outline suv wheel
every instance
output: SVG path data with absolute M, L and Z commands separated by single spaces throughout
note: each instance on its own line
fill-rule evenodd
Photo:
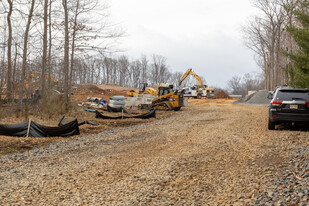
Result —
M 273 122 L 269 119 L 268 120 L 268 129 L 271 130 L 275 130 L 275 123 Z

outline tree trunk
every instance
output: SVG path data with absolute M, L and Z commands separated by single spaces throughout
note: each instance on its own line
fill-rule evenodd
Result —
M 20 85 L 21 85 L 20 89 L 19 100 L 19 110 L 21 110 L 22 106 L 22 100 L 24 95 L 25 85 L 26 72 L 27 62 L 28 43 L 28 39 L 31 22 L 34 8 L 35 2 L 35 0 L 32 0 L 31 5 L 30 11 L 29 11 L 27 23 L 24 38 L 23 52 L 22 69 L 21 80 Z M 26 119 L 28 115 L 26 113 L 28 112 L 26 111 L 25 113 Z
M 9 10 L 7 15 L 8 31 L 8 49 L 7 53 L 8 63 L 7 80 L 7 98 L 9 102 L 11 102 L 13 101 L 12 80 L 12 53 L 12 30 L 11 17 L 13 9 L 13 0 L 7 0 L 7 1 L 9 4 Z
M 65 30 L 65 34 L 64 53 L 64 95 L 65 111 L 68 112 L 69 108 L 69 97 L 68 80 L 69 60 L 69 24 L 68 13 L 67 0 L 62 0 L 63 7 L 64 11 L 65 18 L 64 22 Z
M 5 56 L 6 48 L 4 45 L 2 52 L 1 62 L 0 79 L 0 105 L 2 105 L 2 95 L 3 89 L 5 78 L 5 71 L 4 73 L 5 69 L 4 70 L 5 66 Z M 6 39 L 7 29 L 6 31 L 7 27 L 5 17 L 4 17 L 3 21 L 4 21 L 3 38 L 4 39 Z
M 52 9 L 51 11 L 52 6 L 51 8 L 52 1 L 50 1 L 49 8 L 49 12 L 48 16 L 49 22 L 49 39 L 48 56 L 48 66 L 47 64 L 48 70 L 48 93 L 50 96 L 51 88 L 51 54 L 52 50 L 51 52 L 52 46 L 52 30 L 51 17 L 51 13 Z
M 42 68 L 41 72 L 42 72 L 41 76 L 42 88 L 42 93 L 41 91 L 42 97 L 42 108 L 44 108 L 46 101 L 47 96 L 46 93 L 46 74 L 47 56 L 47 43 L 48 21 L 47 23 L 48 17 L 48 0 L 44 0 L 44 14 L 43 37 L 43 46 L 42 63 Z
M 74 61 L 75 47 L 75 42 L 77 27 L 77 21 L 79 6 L 79 0 L 77 0 L 76 5 L 75 15 L 74 20 L 73 30 L 72 37 L 71 54 L 70 69 L 69 86 L 69 97 L 71 97 L 72 80 L 73 78 Z

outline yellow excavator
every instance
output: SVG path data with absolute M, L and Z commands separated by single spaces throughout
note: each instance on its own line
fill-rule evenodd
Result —
M 143 85 L 142 90 L 137 91 L 133 90 L 129 90 L 131 91 L 127 92 L 127 95 L 133 97 L 134 95 L 143 94 L 152 94 L 154 96 L 158 96 L 158 92 L 154 89 L 150 87 L 148 87 L 148 83 L 142 83 Z
M 166 86 L 164 85 L 165 86 L 160 86 L 158 90 L 158 97 L 154 98 L 152 102 L 152 108 L 166 110 L 173 110 L 178 111 L 183 105 L 183 95 L 181 92 L 175 91 L 173 89 L 173 85 Z
M 198 81 L 198 85 L 194 85 L 191 89 L 191 96 L 195 98 L 201 99 L 202 97 L 206 97 L 211 98 L 214 94 L 214 89 L 212 88 L 208 88 L 207 85 L 204 85 L 202 79 L 191 69 L 193 68 L 189 68 L 182 77 L 179 81 L 179 87 L 183 81 L 190 75 L 191 75 Z
M 41 72 L 38 72 L 34 73 L 28 73 L 25 80 L 25 85 L 26 89 L 28 89 L 30 84 L 34 83 L 35 82 L 39 82 L 37 81 L 41 78 L 42 74 Z M 59 81 L 55 78 L 56 77 L 51 76 L 50 75 L 51 82 L 55 84 Z M 45 74 L 45 79 L 49 79 L 49 75 L 47 74 Z

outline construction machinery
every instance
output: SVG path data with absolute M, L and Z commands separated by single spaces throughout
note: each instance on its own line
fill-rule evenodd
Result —
M 160 86 L 158 89 L 158 97 L 154 98 L 152 102 L 152 108 L 167 110 L 173 110 L 178 111 L 182 107 L 184 103 L 183 96 L 182 92 L 174 91 L 173 89 L 173 85 L 168 85 L 170 86 Z
M 198 85 L 194 85 L 193 87 L 189 88 L 186 89 L 185 96 L 191 96 L 195 98 L 201 99 L 203 97 L 212 97 L 214 94 L 214 89 L 212 88 L 208 88 L 208 86 L 203 84 L 203 82 L 201 78 L 191 69 L 193 68 L 189 68 L 182 77 L 179 81 L 179 87 L 183 81 L 190 75 L 191 75 L 198 81 Z
M 35 100 L 37 100 L 41 98 L 41 91 L 40 86 L 41 88 L 41 82 L 42 74 L 43 73 L 39 72 L 32 73 L 31 72 L 27 74 L 24 82 L 26 90 L 29 90 L 27 91 L 31 92 L 31 98 Z M 51 75 L 45 74 L 45 79 L 48 81 L 49 78 L 53 87 L 54 86 L 58 84 L 58 80 L 54 77 Z M 58 91 L 57 90 L 53 90 L 53 93 L 57 94 Z
M 134 95 L 143 94 L 150 94 L 154 96 L 158 96 L 158 92 L 154 89 L 150 87 L 148 87 L 148 83 L 142 83 L 142 85 L 143 85 L 141 90 L 137 91 L 133 90 L 129 90 L 131 91 L 127 92 L 127 95 L 133 97 Z
M 214 89 L 213 88 L 209 88 L 207 87 L 202 89 L 205 90 L 207 94 L 207 98 L 213 98 L 214 94 Z
M 28 73 L 25 80 L 25 86 L 27 90 L 32 83 L 37 83 L 40 79 L 42 75 L 42 73 L 41 72 L 38 72 L 34 73 Z M 45 74 L 45 79 L 49 80 L 48 79 L 50 78 L 51 82 L 55 84 L 59 82 L 58 81 L 55 77 L 51 76 L 49 78 L 49 75 L 47 74 Z

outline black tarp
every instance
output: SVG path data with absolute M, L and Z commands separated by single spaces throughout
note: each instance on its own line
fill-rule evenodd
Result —
M 32 121 L 30 123 L 26 122 L 18 124 L 6 125 L 0 125 L 0 135 L 10 136 L 25 137 L 27 136 L 28 128 L 30 125 L 28 137 L 58 137 L 56 136 L 62 137 L 66 137 L 80 134 L 79 127 L 77 119 L 75 119 L 75 120 L 64 125 L 56 127 L 50 127 L 38 124 Z
M 134 116 L 120 116 L 114 117 L 106 116 L 97 111 L 96 114 L 96 118 L 109 119 L 122 119 L 133 118 L 137 118 L 146 119 L 154 117 L 154 118 L 156 117 L 156 113 L 155 110 L 151 110 L 150 112 L 140 115 Z
M 11 136 L 25 137 L 27 134 L 27 133 L 29 122 L 23 122 L 23 123 L 7 125 L 0 125 L 0 135 Z
M 88 124 L 96 126 L 99 125 L 90 121 L 84 121 L 82 122 L 78 122 L 78 126 L 85 125 L 83 124 Z M 61 126 L 66 124 L 66 121 L 65 116 L 63 116 L 58 124 L 58 126 Z

